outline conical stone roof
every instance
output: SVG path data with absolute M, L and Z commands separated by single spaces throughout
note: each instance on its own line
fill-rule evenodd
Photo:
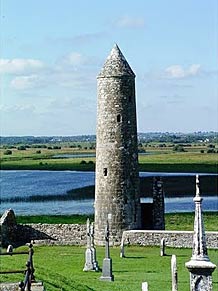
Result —
M 98 78 L 110 77 L 129 76 L 135 77 L 135 75 L 128 63 L 123 55 L 121 51 L 117 45 L 115 45 L 112 49 L 108 57 L 107 58 L 105 63 L 103 67 L 98 76 Z

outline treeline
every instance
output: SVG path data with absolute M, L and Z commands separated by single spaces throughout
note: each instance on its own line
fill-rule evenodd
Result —
M 151 142 L 166 143 L 177 143 L 182 144 L 180 143 L 186 144 L 195 142 L 196 143 L 218 143 L 218 132 L 206 132 L 182 133 L 173 133 L 165 132 L 167 133 L 155 132 L 150 132 L 148 133 L 138 133 L 138 139 L 139 143 L 147 143 Z M 36 136 L 38 137 L 32 136 L 0 136 L 0 141 L 1 145 L 7 145 L 30 144 L 28 145 L 35 144 L 54 144 L 66 142 L 91 142 L 96 143 L 96 135 L 79 135 L 77 136 Z

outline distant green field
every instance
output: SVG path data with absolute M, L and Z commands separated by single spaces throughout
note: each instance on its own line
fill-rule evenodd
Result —
M 189 291 L 189 273 L 185 266 L 185 262 L 189 261 L 191 257 L 191 249 L 184 249 L 166 248 L 167 256 L 161 257 L 159 247 L 126 247 L 125 252 L 126 258 L 119 258 L 120 247 L 114 247 L 110 249 L 113 267 L 114 282 L 103 282 L 99 280 L 102 272 L 83 272 L 84 262 L 85 247 L 67 246 L 34 246 L 34 259 L 35 275 L 37 280 L 43 280 L 46 290 L 53 291 L 92 291 L 132 291 L 141 290 L 142 282 L 148 282 L 149 287 L 149 291 L 166 290 L 171 290 L 171 274 L 170 267 L 171 255 L 174 254 L 177 256 L 178 282 L 178 289 L 182 291 Z M 16 269 L 20 269 L 25 268 L 26 256 L 5 256 L 1 261 L 1 270 Z M 14 282 L 23 280 L 23 274 L 12 275 L 1 275 L 1 281 L 7 281 Z M 104 247 L 97 247 L 97 259 L 101 269 L 105 252 Z M 218 290 L 218 271 L 213 272 L 213 290 Z M 213 250 L 209 250 L 208 254 L 213 263 L 217 263 L 217 251 Z M 23 250 L 28 247 L 22 247 L 17 250 Z
M 94 153 L 94 150 L 90 151 L 91 150 L 76 151 L 69 148 L 62 148 L 64 149 L 56 150 L 40 149 L 41 153 L 37 155 L 36 149 L 16 150 L 12 150 L 12 155 L 4 155 L 4 150 L 0 149 L 1 159 L 1 169 L 4 170 L 67 170 L 90 171 L 95 171 L 95 157 L 81 158 L 54 158 L 54 155 L 60 154 L 81 153 L 87 154 L 90 153 Z M 146 155 L 139 154 L 139 171 L 180 172 L 199 172 L 218 173 L 218 154 L 216 153 L 211 154 L 205 153 L 201 153 L 195 148 L 185 152 L 174 152 L 168 149 L 163 149 L 155 147 L 150 147 Z

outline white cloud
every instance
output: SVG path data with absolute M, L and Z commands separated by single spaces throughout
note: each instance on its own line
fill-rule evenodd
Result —
M 89 58 L 85 56 L 80 53 L 76 52 L 72 52 L 64 56 L 57 61 L 57 64 L 59 68 L 68 65 L 66 66 L 71 66 L 75 68 L 76 67 L 89 63 Z
M 115 23 L 116 26 L 122 28 L 143 28 L 145 26 L 145 22 L 144 18 L 140 17 L 134 17 L 126 16 L 122 16 L 122 17 L 118 19 Z
M 11 82 L 11 87 L 18 90 L 32 89 L 32 88 L 36 87 L 39 82 L 39 77 L 36 75 L 31 75 L 27 76 L 19 76 L 14 78 Z
M 199 64 L 193 64 L 186 68 L 186 69 L 179 65 L 173 65 L 165 69 L 163 76 L 164 78 L 177 79 L 181 79 L 192 76 L 195 76 L 199 74 L 201 70 L 201 65 Z
M 190 66 L 189 69 L 188 73 L 191 75 L 196 75 L 200 72 L 201 66 L 200 64 L 194 64 Z
M 45 65 L 42 61 L 34 59 L 0 59 L 0 73 L 18 74 L 31 73 L 38 71 L 44 68 L 45 66 Z

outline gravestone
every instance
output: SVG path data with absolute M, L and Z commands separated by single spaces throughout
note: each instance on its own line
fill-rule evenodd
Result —
M 163 182 L 161 177 L 154 177 L 153 180 L 153 229 L 158 230 L 164 230 L 165 228 L 165 214 L 164 195 Z
M 122 236 L 120 248 L 120 258 L 124 258 L 125 257 L 124 248 L 124 242 L 125 238 L 124 240 Z
M 174 255 L 172 255 L 171 260 L 171 268 L 172 284 L 172 291 L 178 291 L 178 280 L 177 265 L 176 256 Z
M 147 282 L 143 282 L 142 285 L 142 291 L 148 291 L 148 283 Z
M 94 243 L 94 223 L 92 223 L 90 227 L 90 231 L 91 245 L 92 256 L 93 270 L 98 271 L 99 269 L 98 263 L 96 257 L 96 249 Z
M 190 273 L 190 291 L 212 291 L 212 274 L 216 267 L 216 265 L 211 262 L 208 256 L 207 250 L 205 233 L 203 219 L 201 204 L 203 199 L 200 194 L 200 189 L 199 178 L 197 174 L 196 179 L 196 195 L 193 200 L 195 203 L 195 211 L 194 228 L 193 245 L 192 256 L 190 261 L 185 264 Z
M 114 281 L 114 277 L 112 273 L 112 259 L 110 258 L 109 241 L 109 234 L 110 236 L 109 229 L 109 224 L 107 219 L 105 230 L 105 257 L 103 261 L 102 276 L 101 275 L 100 280 L 105 281 Z
M 166 255 L 165 252 L 165 240 L 166 239 L 162 238 L 160 244 L 160 256 L 165 256 Z
M 87 222 L 87 233 L 86 231 L 87 237 L 87 246 L 85 254 L 85 265 L 83 269 L 83 271 L 92 271 L 94 270 L 93 259 L 92 251 L 91 247 L 91 243 L 90 226 L 90 222 L 88 217 Z

